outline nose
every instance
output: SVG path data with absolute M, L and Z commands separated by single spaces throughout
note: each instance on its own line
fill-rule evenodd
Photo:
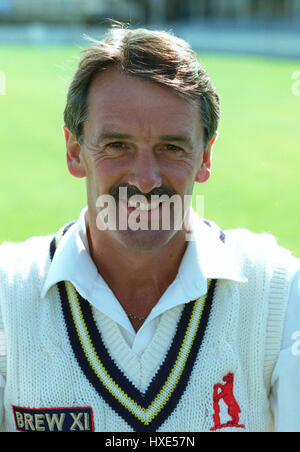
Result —
M 128 178 L 128 183 L 138 188 L 140 192 L 145 193 L 149 193 L 155 188 L 161 187 L 162 183 L 162 179 L 158 162 L 154 153 L 149 147 L 146 147 L 137 151 L 135 159 Z

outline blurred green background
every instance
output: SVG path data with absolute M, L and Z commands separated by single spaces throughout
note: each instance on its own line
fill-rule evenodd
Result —
M 222 118 L 217 141 L 214 148 L 212 178 L 205 184 L 195 186 L 195 194 L 204 194 L 205 217 L 215 221 L 222 229 L 244 227 L 256 232 L 272 232 L 280 244 L 292 250 L 293 254 L 300 257 L 299 219 L 300 193 L 299 173 L 300 163 L 300 97 L 292 93 L 292 74 L 300 68 L 300 61 L 268 58 L 210 54 L 203 53 L 200 58 L 211 76 L 222 99 Z M 42 47 L 36 46 L 1 46 L 0 70 L 6 74 L 6 95 L 0 95 L 1 132 L 0 137 L 0 166 L 1 170 L 0 195 L 1 216 L 0 241 L 19 241 L 34 235 L 53 233 L 63 224 L 77 218 L 81 209 L 86 203 L 84 180 L 75 179 L 68 173 L 65 161 L 65 146 L 62 132 L 63 116 L 67 87 L 77 64 L 80 48 L 73 46 Z

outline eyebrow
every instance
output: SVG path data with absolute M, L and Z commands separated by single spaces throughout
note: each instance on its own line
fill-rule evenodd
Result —
M 100 142 L 101 140 L 114 139 L 127 139 L 132 138 L 132 136 L 128 134 L 125 134 L 117 132 L 102 132 L 98 137 L 97 141 Z
M 163 141 L 168 141 L 173 142 L 180 143 L 191 148 L 193 147 L 192 145 L 192 141 L 188 136 L 184 135 L 164 135 L 159 137 L 159 139 Z
M 169 142 L 173 142 L 180 143 L 190 148 L 194 147 L 193 146 L 192 141 L 188 136 L 180 134 L 169 134 L 167 135 L 162 135 L 158 137 L 160 141 Z M 111 140 L 120 139 L 118 140 L 127 139 L 131 139 L 134 137 L 131 135 L 118 132 L 108 131 L 109 132 L 104 132 L 99 135 L 97 141 L 99 143 L 103 140 Z

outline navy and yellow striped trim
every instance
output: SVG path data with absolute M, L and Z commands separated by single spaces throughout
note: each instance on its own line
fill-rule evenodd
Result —
M 162 364 L 145 392 L 140 392 L 124 374 L 119 369 L 106 348 L 94 319 L 91 305 L 87 300 L 83 299 L 70 282 L 66 281 L 58 283 L 64 316 L 69 338 L 75 356 L 84 374 L 99 394 L 136 432 L 151 432 L 156 431 L 174 410 L 185 390 L 201 345 L 207 324 L 212 303 L 216 280 L 211 280 L 206 296 L 186 304 L 182 312 L 172 343 Z M 65 227 L 53 240 L 50 247 L 50 256 L 53 257 L 60 238 L 66 230 Z

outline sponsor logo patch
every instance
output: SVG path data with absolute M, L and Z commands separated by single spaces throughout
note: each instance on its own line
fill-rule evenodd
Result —
M 94 425 L 93 412 L 91 407 L 52 408 L 41 408 L 37 409 L 31 408 L 26 408 L 12 405 L 12 407 L 17 430 L 23 432 L 94 432 Z

